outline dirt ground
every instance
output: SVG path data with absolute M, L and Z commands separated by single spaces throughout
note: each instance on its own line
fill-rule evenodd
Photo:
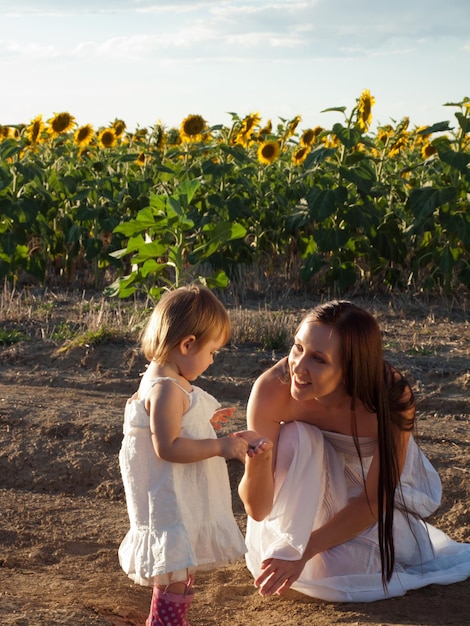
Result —
M 41 626 L 72 624 L 76 626 L 143 625 L 149 609 L 151 590 L 132 584 L 120 569 L 116 549 L 129 528 L 117 459 L 122 435 L 124 401 L 135 391 L 145 363 L 134 343 L 125 341 L 78 348 L 58 355 L 58 344 L 40 338 L 39 328 L 24 325 L 32 339 L 0 348 L 0 625 Z M 456 540 L 470 542 L 470 323 L 464 311 L 435 310 L 425 313 L 382 310 L 379 317 L 389 360 L 405 372 L 414 386 L 419 402 L 418 436 L 422 447 L 441 475 L 444 491 L 443 503 L 431 521 Z M 243 562 L 196 578 L 196 596 L 189 614 L 191 626 L 269 626 L 281 623 L 285 626 L 386 625 L 464 626 L 470 624 L 470 580 L 447 586 L 431 586 L 394 599 L 365 604 L 332 604 L 289 592 L 283 597 L 261 598 Z M 227 430 L 237 430 L 245 426 L 245 406 L 253 380 L 282 354 L 267 353 L 253 346 L 227 346 L 198 383 L 226 405 L 238 408 Z M 234 512 L 243 531 L 246 519 L 235 489 L 243 468 L 238 462 L 229 462 Z

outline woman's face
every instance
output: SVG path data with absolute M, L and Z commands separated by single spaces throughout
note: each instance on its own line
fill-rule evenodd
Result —
M 333 402 L 340 396 L 344 396 L 343 374 L 340 359 L 340 342 L 339 337 L 334 329 L 319 322 L 313 321 L 305 321 L 301 325 L 294 339 L 294 344 L 290 352 L 288 360 L 291 379 L 291 396 L 297 400 L 307 400 L 315 398 L 320 401 Z

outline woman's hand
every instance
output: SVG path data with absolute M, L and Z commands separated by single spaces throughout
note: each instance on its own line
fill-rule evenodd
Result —
M 298 560 L 290 561 L 273 558 L 270 558 L 263 561 L 261 565 L 262 572 L 256 579 L 254 584 L 259 589 L 259 593 L 264 596 L 269 596 L 275 594 L 281 594 L 288 590 L 291 586 L 299 577 L 305 565 L 305 560 L 302 558 Z
M 234 432 L 234 436 L 241 438 L 246 441 L 248 445 L 248 449 L 247 453 L 249 457 L 253 457 L 258 455 L 263 454 L 273 449 L 273 444 L 270 440 L 265 437 L 261 437 L 257 432 L 249 430 Z

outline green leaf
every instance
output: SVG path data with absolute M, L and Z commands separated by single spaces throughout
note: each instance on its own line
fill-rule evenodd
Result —
M 331 156 L 337 152 L 337 149 L 335 148 L 318 147 L 311 151 L 308 155 L 304 163 L 304 169 L 306 170 L 311 169 L 315 166 L 327 160 Z
M 303 282 L 307 282 L 317 273 L 324 267 L 325 263 L 322 258 L 319 254 L 314 253 L 307 257 L 305 262 L 299 273 L 300 277 Z
M 124 222 L 115 227 L 113 232 L 117 233 L 121 233 L 128 237 L 131 237 L 146 231 L 156 226 L 157 222 L 150 206 L 145 208 L 140 210 L 135 219 Z
M 356 280 L 356 272 L 355 267 L 353 262 L 345 262 L 336 267 L 333 267 L 331 271 L 331 276 L 334 281 L 337 285 L 341 292 L 350 288 L 355 284 Z
M 320 112 L 339 112 L 344 113 L 347 109 L 347 107 L 342 106 L 340 107 L 331 107 L 323 110 Z
M 167 253 L 168 247 L 165 245 L 157 241 L 152 241 L 150 242 L 143 242 L 137 249 L 137 253 L 132 258 L 132 263 L 136 264 L 145 262 L 149 259 L 153 259 L 161 257 Z
M 186 196 L 188 205 L 191 203 L 196 193 L 199 189 L 201 185 L 200 180 L 194 179 L 189 181 L 185 181 L 180 184 L 177 189 L 177 194 L 176 192 L 175 197 L 181 197 L 182 195 Z
M 366 195 L 370 194 L 372 187 L 376 182 L 376 175 L 370 165 L 369 160 L 363 160 L 355 168 L 347 168 L 343 166 L 340 166 L 339 170 L 342 177 L 351 182 L 356 186 L 359 191 Z
M 362 135 L 361 131 L 356 128 L 347 128 L 338 123 L 333 125 L 332 130 L 340 140 L 343 145 L 348 149 L 354 148 L 360 142 Z
M 448 187 L 441 190 L 429 187 L 426 188 L 412 189 L 408 201 L 408 205 L 417 219 L 423 221 L 432 216 L 435 210 L 439 207 L 453 200 L 456 196 L 456 189 L 453 187 Z
M 466 134 L 470 133 L 470 119 L 469 117 L 465 117 L 461 112 L 456 112 L 455 115 L 464 134 Z
M 314 187 L 307 193 L 307 202 L 309 210 L 310 219 L 317 222 L 323 221 L 331 216 L 335 213 L 337 207 L 336 202 L 336 195 L 334 190 L 328 189 L 322 189 L 318 187 Z
M 246 234 L 246 229 L 241 225 L 237 223 L 221 222 L 214 224 L 206 224 L 202 231 L 210 235 L 208 240 L 194 248 L 191 254 L 188 258 L 194 264 L 200 263 L 206 260 L 218 251 L 224 248 L 227 242 L 234 240 L 243 238 Z
M 469 174 L 468 166 L 470 163 L 470 154 L 453 150 L 446 141 L 442 141 L 438 139 L 432 143 L 438 149 L 439 158 L 450 166 L 465 174 Z
M 319 228 L 314 232 L 314 237 L 319 249 L 323 252 L 336 252 L 341 248 L 345 246 L 350 238 L 350 234 L 345 230 L 337 228 Z
M 158 263 L 153 259 L 147 259 L 143 264 L 140 269 L 140 273 L 143 278 L 145 278 L 149 275 L 159 275 L 169 266 L 165 263 Z
M 426 135 L 438 132 L 444 132 L 453 130 L 449 125 L 449 121 L 443 121 L 426 127 L 416 133 L 419 136 Z
M 0 142 L 0 160 L 3 161 L 10 159 L 19 154 L 23 151 L 24 145 L 16 140 L 11 139 L 7 139 Z
M 209 277 L 203 278 L 205 277 L 199 277 L 199 280 L 209 288 L 212 289 L 223 289 L 227 287 L 229 283 L 228 275 L 222 270 L 218 270 L 220 271 L 214 273 Z

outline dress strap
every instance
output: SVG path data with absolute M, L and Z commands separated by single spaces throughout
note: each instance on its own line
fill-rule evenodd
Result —
M 187 395 L 188 399 L 191 397 L 191 392 L 188 392 L 175 378 L 171 377 L 159 377 L 149 382 L 151 383 L 146 393 L 145 392 L 145 397 L 146 397 L 148 393 L 158 382 L 165 381 L 167 380 L 172 382 L 179 388 Z

